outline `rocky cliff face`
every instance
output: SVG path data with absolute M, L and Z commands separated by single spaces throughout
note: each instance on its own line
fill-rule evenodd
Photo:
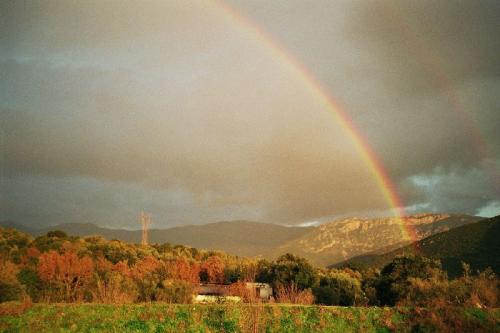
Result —
M 276 249 L 276 254 L 289 252 L 306 257 L 314 264 L 323 266 L 336 263 L 364 253 L 383 253 L 393 249 L 436 233 L 445 231 L 464 224 L 476 222 L 481 218 L 463 215 L 435 214 L 421 214 L 400 218 L 378 218 L 374 219 L 358 218 L 350 218 L 339 220 L 324 224 L 299 238 L 284 244 Z M 415 240 L 408 230 L 414 230 Z

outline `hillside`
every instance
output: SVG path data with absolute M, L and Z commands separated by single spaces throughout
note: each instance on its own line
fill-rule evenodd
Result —
M 451 277 L 456 277 L 462 273 L 462 261 L 470 264 L 473 270 L 491 267 L 498 274 L 500 274 L 500 258 L 498 255 L 500 252 L 500 215 L 490 219 L 485 219 L 477 223 L 466 225 L 441 233 L 430 236 L 417 242 L 416 246 L 421 254 L 425 256 L 441 260 L 443 267 Z M 374 254 L 355 257 L 335 266 L 351 265 L 381 267 L 389 262 L 398 255 L 414 253 L 414 245 L 408 245 L 383 254 Z
M 162 230 L 155 230 L 151 232 L 151 242 L 168 242 L 201 248 L 222 250 L 228 253 L 243 256 L 258 256 L 269 257 L 268 254 L 278 246 L 286 242 L 294 239 L 313 230 L 313 227 L 289 227 L 272 224 L 244 221 L 235 221 L 231 222 L 220 222 L 197 226 L 188 226 L 178 227 Z
M 212 250 L 220 250 L 240 256 L 260 256 L 271 258 L 268 254 L 280 245 L 311 231 L 314 227 L 292 227 L 247 221 L 232 221 L 230 222 L 219 222 L 202 225 L 193 225 L 176 227 L 165 229 L 150 229 L 149 236 L 151 243 L 171 243 Z M 61 230 L 71 235 L 79 236 L 100 235 L 107 239 L 118 239 L 126 242 L 139 243 L 141 239 L 141 230 L 129 230 L 102 228 L 92 224 L 83 224 L 71 223 L 38 229 L 34 229 L 9 221 L 0 222 L 0 226 L 12 227 L 36 236 L 44 234 L 51 230 Z
M 402 222 L 397 218 L 383 218 L 373 219 L 351 218 L 335 221 L 321 225 L 311 232 L 299 238 L 280 246 L 275 252 L 276 254 L 288 252 L 295 253 L 308 259 L 316 265 L 324 266 L 337 263 L 348 259 L 352 257 L 368 253 L 384 253 L 407 244 L 411 243 L 403 226 L 415 228 L 418 240 L 437 233 L 446 231 L 459 226 L 476 222 L 483 218 L 465 215 L 435 214 L 421 214 L 412 216 L 405 217 Z
M 351 218 L 331 222 L 315 227 L 292 227 L 247 221 L 220 222 L 201 225 L 180 226 L 166 229 L 150 229 L 150 242 L 178 244 L 213 250 L 221 250 L 238 256 L 260 256 L 271 259 L 288 252 L 305 257 L 315 265 L 324 266 L 337 263 L 358 255 L 369 253 L 385 253 L 410 242 L 402 228 L 400 220 L 393 218 L 363 219 Z M 41 229 L 33 229 L 8 221 L 0 223 L 0 225 L 10 226 L 37 236 L 56 229 L 62 230 L 72 235 L 84 236 L 89 235 L 101 235 L 107 239 L 118 239 L 128 242 L 140 243 L 142 233 L 138 230 L 129 230 L 102 228 L 92 224 L 64 224 Z M 466 215 L 422 214 L 405 218 L 405 223 L 414 226 L 417 231 L 419 239 L 462 225 L 477 222 L 480 218 Z

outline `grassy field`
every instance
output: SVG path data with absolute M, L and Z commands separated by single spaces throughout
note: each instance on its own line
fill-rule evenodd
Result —
M 37 304 L 20 314 L 0 314 L 0 332 L 178 332 L 362 332 L 396 332 L 414 331 L 421 332 L 441 330 L 450 325 L 450 330 L 492 332 L 500 330 L 500 310 L 456 309 L 453 315 L 461 318 L 457 328 L 456 318 L 450 318 L 453 322 L 448 323 L 440 319 L 435 323 L 432 319 L 436 312 L 427 312 L 421 309 L 385 308 L 298 306 L 276 305 L 177 305 L 155 303 L 151 304 L 115 305 L 91 304 Z

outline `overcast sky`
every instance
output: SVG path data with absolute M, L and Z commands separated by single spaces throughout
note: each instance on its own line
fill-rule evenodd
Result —
M 288 224 L 325 221 L 342 216 L 377 216 L 391 214 L 372 173 L 355 148 L 350 135 L 325 108 L 312 89 L 248 25 L 232 18 L 218 1 L 0 1 L 1 219 L 37 226 L 85 221 L 111 227 L 135 227 L 140 209 L 151 212 L 156 228 L 239 219 Z M 357 127 L 383 164 L 408 212 L 456 212 L 488 216 L 500 214 L 499 168 L 500 164 L 500 3 L 496 1 L 251 1 L 227 1 L 237 13 L 266 33 L 314 75 Z

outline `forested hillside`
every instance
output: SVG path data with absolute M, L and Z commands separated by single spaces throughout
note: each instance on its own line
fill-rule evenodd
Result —
M 440 260 L 444 269 L 452 277 L 459 276 L 462 272 L 462 262 L 469 264 L 473 270 L 477 269 L 482 270 L 490 266 L 496 274 L 500 274 L 500 225 L 500 215 L 493 218 L 485 219 L 476 223 L 466 225 L 444 232 L 433 235 L 417 242 L 416 245 L 410 245 L 402 247 L 381 255 L 377 254 L 367 255 L 356 257 L 346 262 L 336 265 L 337 267 L 346 266 L 355 266 L 382 267 L 400 255 L 414 254 L 416 251 L 425 256 Z

